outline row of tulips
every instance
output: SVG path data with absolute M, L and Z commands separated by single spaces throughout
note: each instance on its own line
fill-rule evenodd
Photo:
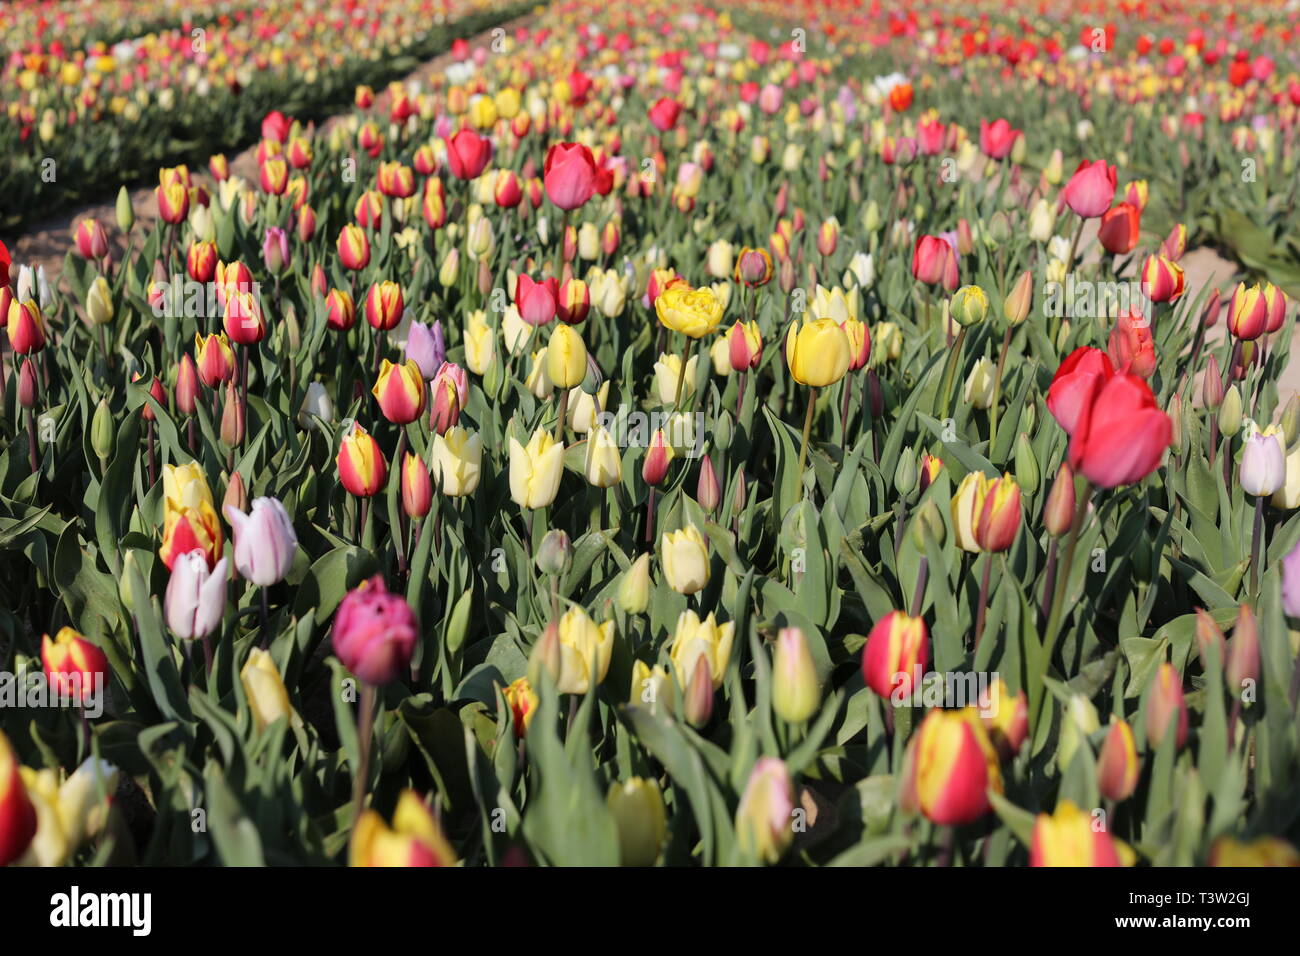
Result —
M 124 181 L 150 177 L 160 163 L 201 159 L 209 152 L 242 146 L 255 136 L 259 119 L 274 106 L 312 115 L 345 106 L 358 82 L 378 83 L 405 74 L 423 58 L 507 18 L 518 9 L 477 0 L 406 0 L 400 3 L 370 3 L 332 2 L 304 11 L 301 2 L 231 4 L 224 10 L 201 4 L 175 4 L 176 14 L 159 29 L 85 43 L 61 32 L 52 37 L 28 32 L 28 42 L 10 50 L 0 68 L 0 146 L 5 158 L 0 168 L 0 184 L 8 195 L 0 226 L 15 227 L 64 206 L 92 200 Z M 419 97 L 412 96 L 403 109 L 420 110 Z
M 357 90 L 358 110 L 320 134 L 282 110 L 264 117 L 255 178 L 236 175 L 225 158 L 159 171 L 156 226 L 138 230 L 129 199 L 118 205 L 119 255 L 104 222 L 80 221 L 57 287 L 20 263 L 2 290 L 10 345 L 0 476 L 1 614 L 15 672 L 40 673 L 74 705 L 5 718 L 0 820 L 10 861 L 30 860 L 43 832 L 32 773 L 96 784 L 93 804 L 58 862 L 465 864 L 1235 865 L 1300 863 L 1284 799 L 1300 754 L 1295 717 L 1300 665 L 1291 619 L 1300 613 L 1300 402 L 1279 395 L 1294 309 L 1277 284 L 1189 288 L 1186 223 L 1146 228 L 1160 190 L 1095 145 L 1070 162 L 1036 129 L 998 98 L 975 128 L 970 105 L 889 75 L 851 83 L 868 51 L 831 52 L 824 34 L 767 42 L 789 12 L 656 1 L 632 13 L 559 2 L 468 58 L 432 92 Z M 1058 304 L 1064 290 L 1122 286 L 1132 275 L 1133 301 Z M 121 793 L 146 793 L 148 841 L 132 838 Z M 933 44 L 894 18 L 897 39 L 927 57 Z M 966 69 L 994 84 L 1002 60 L 984 53 Z M 390 109 L 414 94 L 427 106 L 395 122 Z

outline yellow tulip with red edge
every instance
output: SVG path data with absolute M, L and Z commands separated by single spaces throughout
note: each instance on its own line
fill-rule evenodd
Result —
M 416 362 L 408 359 L 404 364 L 396 364 L 385 358 L 381 364 L 379 375 L 372 389 L 381 411 L 389 421 L 399 425 L 405 425 L 419 418 L 424 410 L 427 396 L 424 378 Z
M 973 707 L 960 710 L 930 710 L 909 744 L 904 760 L 901 805 L 909 812 L 919 812 L 932 822 L 944 826 L 957 826 L 972 822 L 990 810 L 989 791 L 1001 794 L 1003 787 L 996 751 L 984 730 L 978 714 Z
M 1040 813 L 1035 820 L 1031 842 L 1030 865 L 1034 867 L 1117 867 L 1132 864 L 1132 852 L 1109 835 L 1102 821 L 1067 799 L 1061 801 L 1053 814 Z
M 163 480 L 164 492 L 164 529 L 159 555 L 165 566 L 170 570 L 177 556 L 195 549 L 202 550 L 210 569 L 220 559 L 223 545 L 222 534 L 212 495 L 202 471 L 197 463 L 191 462 L 179 466 L 167 464 L 164 468 Z
M 376 810 L 368 809 L 362 813 L 353 829 L 349 850 L 349 865 L 353 867 L 420 867 L 455 866 L 458 862 L 454 849 L 447 840 L 427 803 L 412 790 L 406 788 L 399 796 L 390 827 Z
M 377 442 L 362 426 L 355 425 L 349 433 L 342 439 L 336 461 L 341 482 L 350 494 L 360 497 L 374 496 L 383 486 L 387 473 L 387 463 Z

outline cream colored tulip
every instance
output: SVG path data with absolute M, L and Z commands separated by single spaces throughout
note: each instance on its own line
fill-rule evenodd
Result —
M 470 495 L 477 489 L 481 474 L 482 452 L 482 437 L 460 426 L 453 426 L 443 435 L 433 435 L 431 475 L 444 494 L 454 497 Z
M 564 445 L 555 441 L 545 429 L 538 428 L 531 437 L 527 446 L 522 445 L 511 435 L 509 442 L 510 461 L 509 474 L 511 497 L 521 507 L 533 509 L 549 506 L 556 497 L 563 470 Z

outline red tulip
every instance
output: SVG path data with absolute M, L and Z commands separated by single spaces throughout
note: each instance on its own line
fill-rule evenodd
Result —
M 949 291 L 955 290 L 959 283 L 958 265 L 954 249 L 946 240 L 933 236 L 923 235 L 918 238 L 915 244 L 912 271 L 914 278 L 929 285 L 942 284 Z
M 1117 185 L 1116 168 L 1101 160 L 1090 162 L 1084 159 L 1064 188 L 1063 197 L 1066 204 L 1078 215 L 1085 219 L 1101 217 L 1111 205 Z
M 562 210 L 568 211 L 581 207 L 591 198 L 595 191 L 598 169 L 590 149 L 584 145 L 573 143 L 558 143 L 551 146 L 545 158 L 543 178 L 546 192 L 551 201 Z
M 491 156 L 491 142 L 468 128 L 458 132 L 446 140 L 448 165 L 453 175 L 460 179 L 467 180 L 477 178 L 486 166 Z
M 1138 309 L 1131 308 L 1118 316 L 1108 340 L 1108 354 L 1111 362 L 1121 372 L 1135 375 L 1148 380 L 1154 372 L 1157 364 L 1157 358 L 1148 318 Z
M 1048 410 L 1068 434 L 1072 434 L 1081 411 L 1081 404 L 1090 398 L 1093 380 L 1099 378 L 1106 380 L 1115 375 L 1114 367 L 1107 355 L 1099 349 L 1084 346 L 1076 349 L 1060 365 L 1049 388 L 1046 400 Z
M 987 120 L 981 120 L 980 129 L 980 147 L 986 156 L 996 160 L 1005 159 L 1010 153 L 1017 137 L 1021 135 L 1021 131 L 1012 128 L 1007 120 L 1002 117 L 990 124 Z
M 1172 441 L 1172 423 L 1168 415 L 1157 407 L 1154 395 L 1145 381 L 1133 375 L 1117 374 L 1107 379 L 1097 376 L 1092 377 L 1090 394 L 1081 402 L 1069 449 L 1069 461 L 1072 468 L 1083 474 L 1095 485 L 1106 488 L 1137 482 L 1155 470 Z
M 666 97 L 662 97 L 649 109 L 649 117 L 652 124 L 661 132 L 667 132 L 676 126 L 682 109 L 681 105 L 673 99 Z
M 1121 202 L 1110 209 L 1103 215 L 1098 232 L 1098 240 L 1106 251 L 1114 255 L 1125 255 L 1133 250 L 1139 240 L 1140 226 L 1140 211 L 1128 202 Z

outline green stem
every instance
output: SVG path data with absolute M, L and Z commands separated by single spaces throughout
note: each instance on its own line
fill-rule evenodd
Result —
M 1013 331 L 1012 326 L 1008 323 L 1004 336 L 1001 350 L 996 370 L 992 404 L 990 410 L 989 450 L 991 454 L 996 444 L 996 440 L 1001 392 L 1004 369 Z
M 941 386 L 939 420 L 948 418 L 951 405 L 951 394 L 955 375 L 960 359 L 963 346 L 967 333 L 967 328 L 962 326 L 954 345 L 947 358 Z
M 812 386 L 810 393 L 803 429 L 797 476 L 800 487 L 800 503 L 805 499 L 806 489 L 803 479 L 804 468 L 806 461 L 810 435 L 818 389 Z

